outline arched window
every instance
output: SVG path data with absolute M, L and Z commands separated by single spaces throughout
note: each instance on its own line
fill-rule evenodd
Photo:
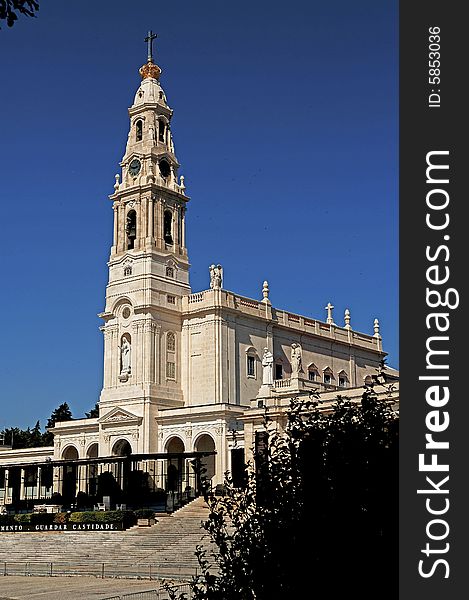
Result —
M 338 385 L 343 388 L 348 387 L 348 377 L 345 371 L 343 370 L 341 370 L 338 374 Z
M 172 231 L 172 227 L 173 215 L 171 210 L 164 210 L 164 229 L 163 236 L 165 243 L 172 245 L 173 243 Z
M 137 142 L 142 140 L 143 136 L 143 125 L 141 120 L 138 120 L 136 123 L 136 140 Z
M 172 278 L 174 278 L 174 269 L 175 268 L 167 266 L 169 267 L 166 267 L 166 276 Z
M 165 179 L 168 178 L 171 172 L 171 167 L 168 161 L 162 158 L 159 162 L 159 168 L 161 176 Z
M 167 335 L 167 350 L 171 352 L 175 352 L 175 334 L 172 332 L 168 332 Z
M 255 348 L 251 346 L 246 349 L 246 374 L 248 378 L 256 378 L 256 352 Z
M 126 222 L 127 248 L 128 249 L 134 249 L 135 241 L 137 233 L 137 223 L 136 225 L 137 218 L 135 210 L 131 210 L 127 213 Z
M 308 380 L 311 381 L 317 381 L 319 378 L 319 372 L 317 366 L 313 363 L 308 366 Z
M 158 121 L 158 140 L 162 142 L 165 142 L 165 130 L 166 126 L 164 120 L 160 119 Z
M 333 384 L 333 380 L 334 378 L 333 371 L 329 368 L 331 367 L 326 367 L 323 371 L 323 383 L 327 385 L 329 385 Z

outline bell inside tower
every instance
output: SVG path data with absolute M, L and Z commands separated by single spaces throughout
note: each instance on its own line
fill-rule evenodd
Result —
M 165 210 L 164 213 L 164 235 L 163 235 L 165 243 L 173 245 L 172 228 L 172 221 L 173 217 L 172 215 L 172 211 L 168 210 Z
M 140 120 L 138 120 L 136 124 L 136 141 L 141 141 L 143 137 L 143 130 L 142 121 Z
M 126 223 L 127 245 L 127 249 L 133 249 L 135 244 L 137 226 L 136 225 L 136 214 L 135 210 L 131 210 L 127 215 Z
M 164 120 L 160 119 L 158 121 L 158 137 L 159 141 L 164 143 L 165 141 L 165 124 Z

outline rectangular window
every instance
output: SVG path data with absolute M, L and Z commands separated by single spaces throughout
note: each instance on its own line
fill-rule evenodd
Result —
M 0 489 L 3 489 L 5 486 L 5 471 L 4 469 L 0 469 Z
M 346 387 L 346 379 L 343 377 L 339 377 L 339 386 L 342 387 Z
M 324 383 L 327 384 L 331 384 L 331 375 L 329 374 L 324 374 Z
M 283 379 L 283 368 L 282 364 L 275 364 L 275 379 L 278 380 Z
M 169 379 L 175 379 L 175 363 L 170 361 L 167 361 L 166 366 L 166 377 Z
M 247 358 L 247 376 L 250 377 L 255 377 L 255 357 L 253 356 L 248 355 Z
M 311 371 L 311 369 L 308 373 L 308 377 L 310 381 L 315 381 L 316 379 L 316 375 L 315 371 Z
M 171 295 L 167 295 L 167 302 L 170 304 L 175 304 L 175 296 Z

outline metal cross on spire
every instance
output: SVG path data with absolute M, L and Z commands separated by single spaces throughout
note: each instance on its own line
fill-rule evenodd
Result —
M 153 40 L 157 38 L 157 34 L 152 32 L 151 30 L 147 32 L 149 33 L 148 34 L 144 41 L 147 42 L 148 52 L 148 56 L 147 58 L 148 62 L 153 62 L 152 50 L 152 46 Z

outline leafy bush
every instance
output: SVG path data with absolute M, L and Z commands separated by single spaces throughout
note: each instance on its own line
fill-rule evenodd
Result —
M 55 514 L 51 513 L 46 513 L 43 512 L 39 513 L 33 513 L 30 515 L 30 521 L 31 525 L 49 525 L 54 523 Z
M 145 509 L 139 509 L 134 511 L 135 515 L 138 519 L 152 519 L 156 516 L 153 510 L 143 508 Z
M 204 527 L 217 551 L 198 546 L 196 554 L 201 568 L 191 585 L 194 600 L 268 600 L 274 598 L 305 598 L 304 591 L 313 586 L 317 589 L 326 589 L 329 598 L 340 598 L 355 595 L 363 600 L 376 599 L 389 600 L 397 598 L 397 519 L 398 417 L 387 400 L 379 399 L 372 386 L 364 392 L 360 403 L 339 397 L 329 410 L 321 410 L 318 402 L 293 399 L 287 415 L 287 424 L 283 433 L 266 416 L 265 427 L 268 438 L 263 451 L 260 443 L 255 456 L 255 465 L 247 469 L 247 484 L 244 490 L 236 489 L 228 476 L 225 496 L 213 496 L 208 501 L 210 512 Z M 171 599 L 183 600 L 184 595 L 167 587 Z
M 124 528 L 127 528 L 136 524 L 137 517 L 133 511 L 129 510 L 117 510 L 113 511 L 96 511 L 74 512 L 70 513 L 69 522 L 72 523 L 81 523 L 85 524 L 90 523 L 122 523 Z
M 25 524 L 29 524 L 31 521 L 31 513 L 25 513 L 21 514 L 17 514 L 14 516 L 16 523 Z
M 12 525 L 17 523 L 17 522 L 14 515 L 9 515 L 4 514 L 0 515 L 0 525 Z
M 70 513 L 64 512 L 59 512 L 61 513 L 56 513 L 52 516 L 54 516 L 53 523 L 62 524 L 68 523 L 70 517 Z

